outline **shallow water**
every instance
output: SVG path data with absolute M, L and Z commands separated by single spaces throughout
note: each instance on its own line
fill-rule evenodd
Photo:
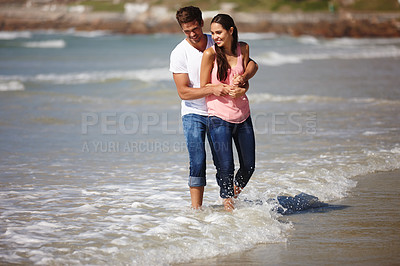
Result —
M 355 176 L 372 172 L 398 169 L 400 164 L 400 80 L 399 75 L 400 39 L 318 39 L 311 37 L 294 38 L 260 34 L 243 34 L 239 37 L 250 44 L 252 57 L 259 63 L 259 71 L 251 82 L 249 96 L 257 144 L 256 171 L 233 214 L 226 214 L 219 206 L 218 189 L 214 177 L 215 172 L 210 155 L 208 161 L 208 184 L 206 188 L 203 211 L 196 212 L 189 209 L 190 199 L 187 186 L 188 160 L 179 114 L 180 103 L 168 67 L 170 50 L 182 39 L 183 35 L 151 35 L 121 36 L 98 32 L 94 33 L 66 32 L 0 33 L 0 199 L 0 260 L 4 263 L 71 264 L 137 264 L 141 265 L 186 262 L 198 257 L 213 257 L 252 248 L 259 243 L 285 243 L 293 227 L 292 222 L 284 223 L 269 205 L 247 206 L 242 199 L 266 199 L 283 194 L 309 193 L 329 202 L 345 198 L 356 185 Z
M 310 265 L 336 265 L 340 264 L 349 265 L 397 265 L 400 258 L 400 240 L 398 236 L 400 231 L 400 213 L 398 209 L 400 202 L 399 192 L 400 180 L 400 170 L 388 172 L 380 172 L 357 177 L 357 186 L 353 189 L 348 197 L 338 200 L 335 204 L 340 204 L 341 208 L 323 210 L 319 209 L 312 212 L 282 217 L 283 221 L 289 221 L 294 225 L 286 243 L 260 244 L 253 249 L 224 256 L 220 256 L 208 259 L 195 260 L 184 265 Z

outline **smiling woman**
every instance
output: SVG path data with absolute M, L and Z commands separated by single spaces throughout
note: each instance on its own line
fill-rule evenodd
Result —
M 212 84 L 226 84 L 230 86 L 229 94 L 220 96 L 212 95 L 208 95 L 206 98 L 209 120 L 208 118 L 210 136 L 214 149 L 213 154 L 214 160 L 217 170 L 217 181 L 220 188 L 220 197 L 223 198 L 225 210 L 231 211 L 234 208 L 233 203 L 233 198 L 238 196 L 239 194 L 249 181 L 254 171 L 255 165 L 255 141 L 252 123 L 250 113 L 249 102 L 245 93 L 247 89 L 238 86 L 244 79 L 244 74 L 249 62 L 249 51 L 248 44 L 242 42 L 238 43 L 238 31 L 232 18 L 226 14 L 219 14 L 211 20 L 211 31 L 215 44 L 204 52 L 201 66 L 200 81 L 202 87 Z M 234 178 L 234 165 L 232 139 L 234 140 L 238 154 L 240 166 Z

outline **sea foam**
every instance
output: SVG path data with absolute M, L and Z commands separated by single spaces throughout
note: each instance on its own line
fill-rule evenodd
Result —
M 279 66 L 287 64 L 296 64 L 304 62 L 302 61 L 313 60 L 338 59 L 344 60 L 355 59 L 364 59 L 387 58 L 400 58 L 400 50 L 397 46 L 393 45 L 384 46 L 362 47 L 355 49 L 349 49 L 345 50 L 341 49 L 337 50 L 333 50 L 328 53 L 324 51 L 319 52 L 319 50 L 301 53 L 293 54 L 285 54 L 281 52 L 271 51 L 263 53 L 259 55 L 254 56 L 255 61 L 260 64 L 271 66 Z
M 60 39 L 58 40 L 54 40 L 38 41 L 26 42 L 22 44 L 23 47 L 30 48 L 64 48 L 66 47 L 66 43 L 64 40 Z
M 0 40 L 12 40 L 20 38 L 30 38 L 32 37 L 32 33 L 28 31 L 1 31 L 0 34 Z
M 0 91 L 21 91 L 25 89 L 25 88 L 24 84 L 20 81 L 17 80 L 3 81 L 0 80 Z
M 267 93 L 248 93 L 247 95 L 249 99 L 252 103 L 273 102 L 282 102 L 311 103 L 323 102 L 328 103 L 333 103 L 337 102 L 366 104 L 379 105 L 385 105 L 389 104 L 394 105 L 400 105 L 400 100 L 394 100 L 375 98 L 348 98 L 336 97 L 313 95 L 279 95 Z
M 24 75 L 0 76 L 0 90 L 12 90 L 23 89 L 23 82 L 33 82 L 57 84 L 76 84 L 97 83 L 101 83 L 114 80 L 137 80 L 147 82 L 151 82 L 168 81 L 172 80 L 171 74 L 168 70 L 168 68 L 151 68 L 149 69 L 145 69 L 122 71 L 96 71 L 77 73 L 71 73 L 57 74 L 53 73 L 45 74 L 39 74 L 32 76 Z

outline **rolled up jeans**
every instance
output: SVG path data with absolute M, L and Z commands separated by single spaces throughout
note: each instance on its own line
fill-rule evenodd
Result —
M 206 185 L 206 160 L 205 139 L 206 134 L 209 139 L 207 125 L 208 121 L 207 116 L 204 116 L 196 114 L 187 114 L 182 117 L 183 128 L 189 155 L 190 166 L 189 167 L 189 178 L 188 185 L 191 187 L 200 187 Z
M 220 194 L 221 198 L 229 198 L 234 196 L 234 189 L 233 184 L 238 187 L 243 188 L 246 186 L 252 175 L 255 169 L 255 140 L 253 127 L 250 115 L 244 122 L 238 124 L 225 121 L 215 116 L 211 116 L 208 118 L 209 124 L 208 124 L 211 141 L 210 143 L 213 154 L 213 158 L 217 171 L 216 177 L 220 190 Z M 233 138 L 238 154 L 240 167 L 234 178 L 234 162 L 232 140 Z

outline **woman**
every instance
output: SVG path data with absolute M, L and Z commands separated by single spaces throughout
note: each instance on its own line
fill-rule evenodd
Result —
M 220 195 L 224 202 L 224 206 L 226 210 L 230 211 L 234 208 L 233 203 L 233 198 L 236 197 L 247 184 L 255 169 L 255 141 L 253 128 L 250 113 L 249 102 L 245 93 L 247 89 L 240 88 L 236 84 L 244 82 L 243 74 L 249 62 L 249 47 L 247 43 L 242 42 L 238 42 L 238 32 L 233 20 L 229 15 L 223 14 L 219 14 L 211 20 L 211 32 L 215 45 L 204 51 L 202 60 L 200 77 L 201 87 L 211 84 L 225 83 L 231 86 L 229 95 L 221 96 L 210 95 L 206 97 L 207 106 L 209 115 L 209 129 L 213 148 L 212 148 L 214 163 L 217 169 L 216 177 L 220 190 Z M 240 164 L 240 168 L 234 178 L 234 162 L 233 153 L 232 140 L 233 138 L 237 151 Z

